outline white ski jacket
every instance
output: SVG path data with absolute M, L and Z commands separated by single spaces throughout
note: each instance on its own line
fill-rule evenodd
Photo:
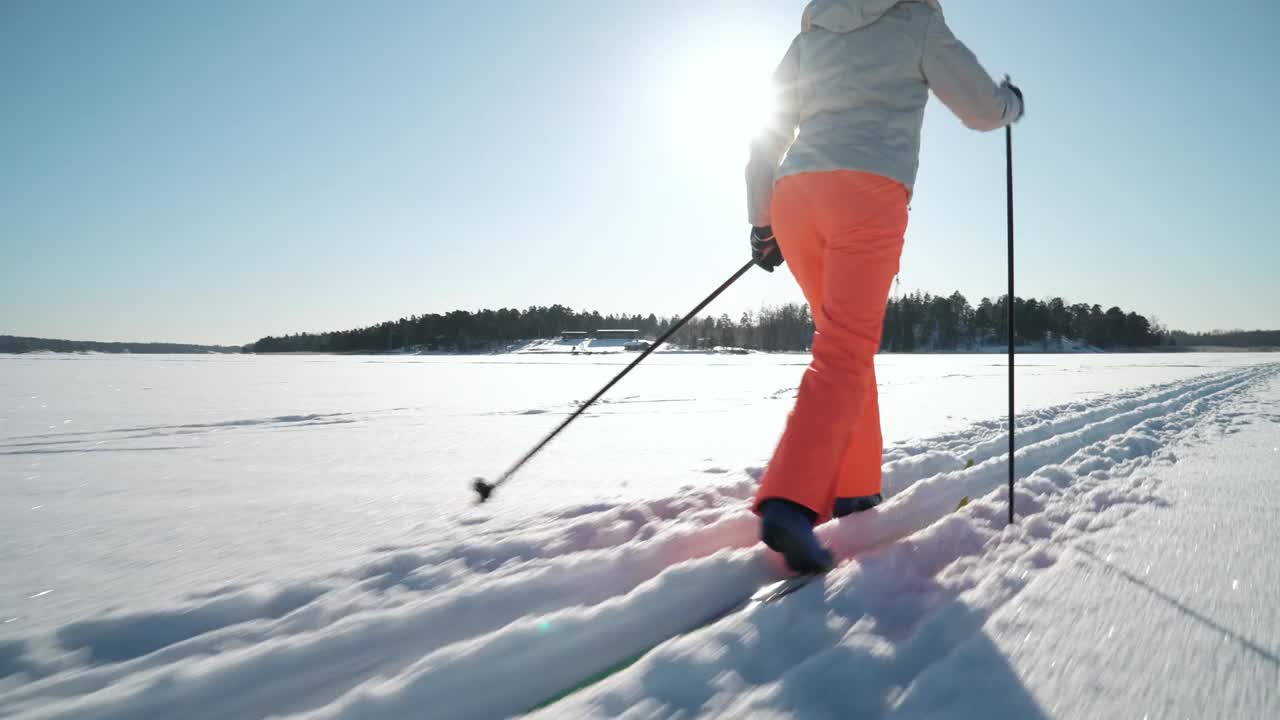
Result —
M 938 0 L 813 0 L 804 11 L 801 33 L 795 38 L 773 76 L 774 104 L 768 125 L 753 142 L 746 172 L 749 222 L 757 226 L 771 224 L 770 205 L 774 183 L 782 177 L 796 173 L 842 170 L 864 171 L 897 180 L 912 192 L 917 174 L 923 114 L 930 88 L 970 129 L 992 131 L 1020 119 L 1024 109 L 1020 98 L 1005 84 L 997 85 L 971 52 L 947 27 Z

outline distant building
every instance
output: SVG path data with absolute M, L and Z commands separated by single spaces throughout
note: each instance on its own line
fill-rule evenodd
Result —
M 629 329 L 602 329 L 595 331 L 594 338 L 602 340 L 634 340 L 639 339 L 641 334 L 639 330 Z
M 563 331 L 560 335 L 560 339 L 568 341 L 582 341 L 588 339 L 588 333 L 585 331 Z

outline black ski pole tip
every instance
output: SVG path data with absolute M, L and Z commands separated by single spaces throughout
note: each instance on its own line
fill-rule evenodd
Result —
M 476 478 L 473 484 L 473 488 L 479 496 L 479 502 L 484 503 L 490 496 L 495 488 L 495 486 L 487 482 L 482 478 Z

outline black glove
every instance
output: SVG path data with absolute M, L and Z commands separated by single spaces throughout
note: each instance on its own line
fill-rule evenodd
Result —
M 752 227 L 750 235 L 751 255 L 753 261 L 760 267 L 769 272 L 773 272 L 775 268 L 783 263 L 784 259 L 773 232 L 771 226 Z

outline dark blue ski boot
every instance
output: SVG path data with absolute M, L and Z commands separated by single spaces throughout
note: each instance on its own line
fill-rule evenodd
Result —
M 873 495 L 855 497 L 837 498 L 835 501 L 833 511 L 833 517 L 838 518 L 844 517 L 851 514 L 863 512 L 872 508 L 880 504 L 883 498 L 879 492 Z
M 769 548 L 782 554 L 790 568 L 799 573 L 824 573 L 835 565 L 832 555 L 818 541 L 812 529 L 817 518 L 816 513 L 798 504 L 784 499 L 770 499 L 759 505 L 762 539 Z

